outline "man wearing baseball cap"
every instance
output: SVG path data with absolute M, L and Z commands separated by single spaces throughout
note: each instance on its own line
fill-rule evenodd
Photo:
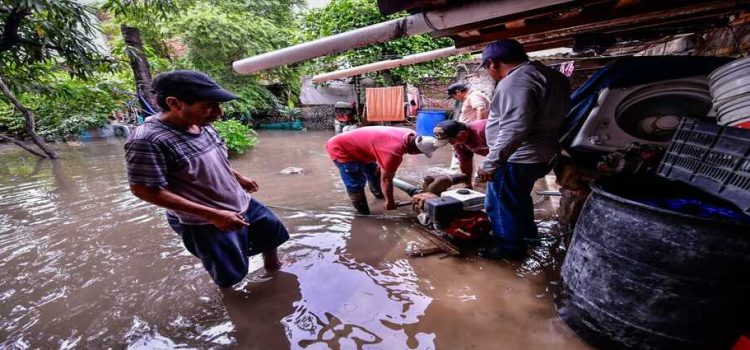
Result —
M 326 149 L 331 159 L 338 168 L 348 195 L 354 208 L 361 214 L 369 214 L 370 212 L 364 189 L 368 184 L 371 192 L 376 198 L 385 198 L 385 210 L 393 210 L 397 208 L 393 192 L 393 179 L 397 170 L 401 163 L 404 154 L 424 154 L 428 159 L 437 148 L 434 137 L 416 136 L 413 129 L 383 126 L 371 126 L 357 129 L 337 135 L 328 140 L 326 144 Z
M 552 161 L 559 151 L 558 136 L 564 117 L 568 111 L 570 100 L 570 83 L 564 75 L 537 62 L 530 62 L 521 44 L 515 40 L 499 40 L 486 46 L 483 52 L 481 65 L 494 80 L 498 82 L 491 101 L 490 112 L 485 129 L 489 151 L 478 173 L 481 178 L 488 182 L 485 208 L 490 219 L 495 240 L 495 245 L 479 251 L 480 256 L 491 259 L 499 259 L 520 257 L 524 251 L 524 238 L 538 238 L 537 228 L 534 222 L 534 212 L 530 193 L 536 180 L 545 176 L 551 169 Z
M 277 247 L 289 238 L 287 230 L 276 215 L 248 194 L 258 190 L 257 183 L 233 170 L 229 164 L 226 146 L 211 123 L 222 117 L 221 103 L 233 100 L 238 97 L 224 89 L 202 72 L 180 70 L 159 74 L 153 81 L 152 86 L 161 112 L 148 119 L 131 134 L 125 146 L 128 179 L 131 191 L 137 198 L 167 209 L 167 222 L 180 235 L 187 250 L 200 259 L 215 283 L 221 287 L 229 287 L 241 281 L 248 272 L 248 256 L 262 254 L 265 269 L 271 271 L 279 269 L 281 264 L 277 255 Z
M 473 160 L 474 154 L 486 156 L 489 150 L 487 144 L 485 133 L 486 119 L 482 119 L 468 123 L 464 123 L 453 120 L 447 120 L 439 123 L 433 130 L 434 135 L 437 140 L 435 145 L 440 146 L 450 143 L 453 146 L 454 152 L 458 158 L 461 172 L 466 175 L 466 188 L 473 188 L 473 182 L 472 184 L 474 164 Z

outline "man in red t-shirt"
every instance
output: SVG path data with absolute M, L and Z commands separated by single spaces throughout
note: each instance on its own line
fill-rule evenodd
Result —
M 337 135 L 327 141 L 326 149 L 330 157 L 339 169 L 348 194 L 356 210 L 363 214 L 369 214 L 369 208 L 364 190 L 365 185 L 369 183 L 370 190 L 375 197 L 385 198 L 385 210 L 393 210 L 397 208 L 393 193 L 393 179 L 404 154 L 423 154 L 429 158 L 436 149 L 435 139 L 431 137 L 416 136 L 414 130 L 398 127 L 372 126 L 357 129 Z
M 473 176 L 473 158 L 474 154 L 486 156 L 489 150 L 485 135 L 485 128 L 487 119 L 473 121 L 469 123 L 464 123 L 452 120 L 440 122 L 433 130 L 436 140 L 436 145 L 441 146 L 449 143 L 453 145 L 454 151 L 459 161 L 461 172 L 466 175 L 466 184 L 467 188 L 473 188 L 472 180 Z

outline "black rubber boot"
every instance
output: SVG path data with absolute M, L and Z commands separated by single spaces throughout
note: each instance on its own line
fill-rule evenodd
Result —
M 380 181 L 373 182 L 368 180 L 368 184 L 370 191 L 373 195 L 375 197 L 378 199 L 384 199 L 384 195 L 381 188 L 381 184 Z M 377 175 L 378 173 L 378 178 L 380 178 L 380 171 L 378 168 Z
M 364 190 L 358 192 L 348 192 L 348 195 L 354 207 L 358 213 L 368 215 L 370 214 L 370 212 L 366 196 Z

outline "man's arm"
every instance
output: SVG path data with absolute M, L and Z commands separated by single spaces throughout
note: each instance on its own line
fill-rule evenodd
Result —
M 459 167 L 461 171 L 466 177 L 465 183 L 467 188 L 473 188 L 473 183 L 472 179 L 473 173 L 473 159 L 474 153 L 463 144 L 457 144 L 452 147 L 459 161 Z
M 249 193 L 256 192 L 259 188 L 258 184 L 255 181 L 248 177 L 242 175 L 233 169 L 231 169 L 232 172 L 235 177 L 238 181 L 242 188 Z
M 473 159 L 466 160 L 464 159 L 460 159 L 459 166 L 460 164 L 460 169 L 463 174 L 466 175 L 466 181 L 465 179 L 466 188 L 472 189 L 473 187 Z
M 189 213 L 204 218 L 223 231 L 230 231 L 237 230 L 248 224 L 240 214 L 225 210 L 216 209 L 197 203 L 193 202 L 170 191 L 164 188 L 158 187 L 151 187 L 143 185 L 131 184 L 130 187 L 131 192 L 138 198 L 155 205 L 169 209 Z
M 477 111 L 478 119 L 487 119 L 489 114 L 489 110 L 487 108 L 483 107 L 479 107 L 475 109 L 476 113 Z
M 381 169 L 381 188 L 384 194 L 385 200 L 385 210 L 393 210 L 398 209 L 394 198 L 394 193 L 393 178 L 395 177 L 395 173 L 391 172 Z

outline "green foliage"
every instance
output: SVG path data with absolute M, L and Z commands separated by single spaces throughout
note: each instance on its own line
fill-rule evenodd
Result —
M 84 76 L 100 68 L 106 63 L 94 44 L 98 29 L 95 23 L 95 12 L 93 8 L 73 0 L 0 0 L 0 22 L 4 24 L 0 45 L 0 71 L 11 69 L 21 70 L 30 65 L 55 59 L 63 61 L 70 74 Z
M 118 18 L 141 23 L 150 23 L 157 19 L 168 19 L 171 15 L 177 13 L 180 9 L 177 0 L 106 0 L 102 6 L 102 10 L 112 13 Z
M 308 41 L 371 25 L 393 19 L 402 17 L 406 14 L 396 14 L 389 16 L 382 16 L 378 10 L 376 0 L 332 0 L 325 8 L 317 9 L 311 9 L 302 16 L 303 40 Z M 341 69 L 375 62 L 387 59 L 399 58 L 403 56 L 452 46 L 452 40 L 444 38 L 436 39 L 425 34 L 390 41 L 382 44 L 372 45 L 347 51 L 338 55 L 325 57 L 314 60 L 310 68 L 311 73 L 317 73 L 322 69 L 326 71 Z M 436 60 L 420 64 L 400 67 L 374 74 L 373 77 L 382 84 L 402 84 L 406 82 L 414 83 L 425 77 L 452 77 L 456 74 L 455 63 L 464 58 L 460 56 Z
M 213 122 L 214 127 L 225 142 L 227 148 L 231 154 L 242 154 L 247 150 L 255 146 L 258 141 L 257 136 L 254 130 L 238 121 L 229 119 L 231 120 Z
M 180 17 L 166 24 L 170 33 L 179 38 L 188 48 L 187 55 L 178 61 L 177 65 L 182 68 L 200 70 L 210 75 L 227 89 L 239 95 L 242 99 L 226 104 L 225 112 L 229 115 L 246 115 L 271 107 L 271 93 L 264 85 L 271 83 L 279 83 L 284 85 L 288 96 L 298 97 L 299 87 L 299 75 L 294 68 L 284 67 L 253 76 L 239 76 L 231 68 L 232 61 L 289 46 L 293 36 L 291 22 L 283 23 L 291 18 L 291 5 L 299 5 L 302 1 L 285 1 L 281 2 L 265 1 L 228 1 L 197 2 L 186 10 Z M 271 16 L 267 14 L 272 11 L 277 14 Z M 273 21 L 274 17 L 282 23 Z
M 110 74 L 95 73 L 87 79 L 72 77 L 65 71 L 47 68 L 48 74 L 39 78 L 34 88 L 18 93 L 16 97 L 28 108 L 35 112 L 38 133 L 48 138 L 59 139 L 73 139 L 83 131 L 90 128 L 105 125 L 112 111 L 121 109 L 127 96 L 119 94 L 113 91 L 125 89 L 125 84 Z M 6 132 L 17 135 L 25 135 L 23 115 L 8 102 L 0 99 L 0 131 Z
M 37 115 L 36 128 L 39 133 L 48 137 L 61 138 L 73 137 L 85 128 L 102 124 L 118 103 L 109 89 L 110 81 L 101 77 L 99 72 L 108 68 L 109 64 L 94 42 L 100 31 L 95 23 L 96 15 L 94 8 L 72 0 L 28 0 L 24 1 L 0 0 L 0 20 L 3 24 L 0 46 L 0 72 L 18 100 Z M 20 112 L 14 109 L 7 96 L 0 97 L 0 132 L 26 136 L 26 124 Z
M 95 9 L 73 0 L 0 0 L 0 18 L 6 26 L 0 29 L 0 72 L 19 100 L 36 114 L 38 132 L 49 138 L 73 138 L 85 129 L 104 124 L 112 111 L 123 109 L 126 95 L 118 95 L 113 89 L 132 91 L 135 84 L 127 51 L 133 49 L 124 44 L 120 30 L 121 24 L 139 28 L 146 56 L 153 74 L 178 68 L 202 70 L 211 75 L 226 88 L 241 96 L 241 100 L 225 104 L 225 111 L 230 115 L 247 115 L 274 106 L 273 94 L 266 88 L 265 84 L 280 84 L 285 87 L 287 96 L 297 97 L 299 89 L 299 76 L 295 68 L 282 68 L 254 76 L 238 76 L 231 70 L 231 63 L 235 60 L 288 46 L 295 40 L 296 24 L 293 10 L 304 7 L 304 0 L 105 0 L 98 15 Z M 25 137 L 25 125 L 21 115 L 5 98 L 0 98 L 0 131 Z M 107 38 L 113 55 L 105 60 L 93 43 L 100 29 Z M 188 47 L 186 55 L 176 60 L 170 55 L 168 43 L 176 40 Z M 18 23 L 18 31 L 9 30 L 8 23 Z M 100 28 L 95 22 L 97 15 L 104 20 Z
M 107 0 L 101 8 L 104 13 L 112 15 L 111 19 L 102 23 L 102 30 L 108 38 L 108 42 L 111 48 L 111 52 L 119 62 L 128 62 L 127 50 L 135 49 L 128 47 L 124 43 L 120 29 L 121 24 L 138 28 L 148 62 L 152 72 L 159 72 L 173 69 L 167 42 L 169 38 L 165 30 L 165 23 L 169 22 L 171 18 L 180 14 L 182 9 L 176 0 Z

